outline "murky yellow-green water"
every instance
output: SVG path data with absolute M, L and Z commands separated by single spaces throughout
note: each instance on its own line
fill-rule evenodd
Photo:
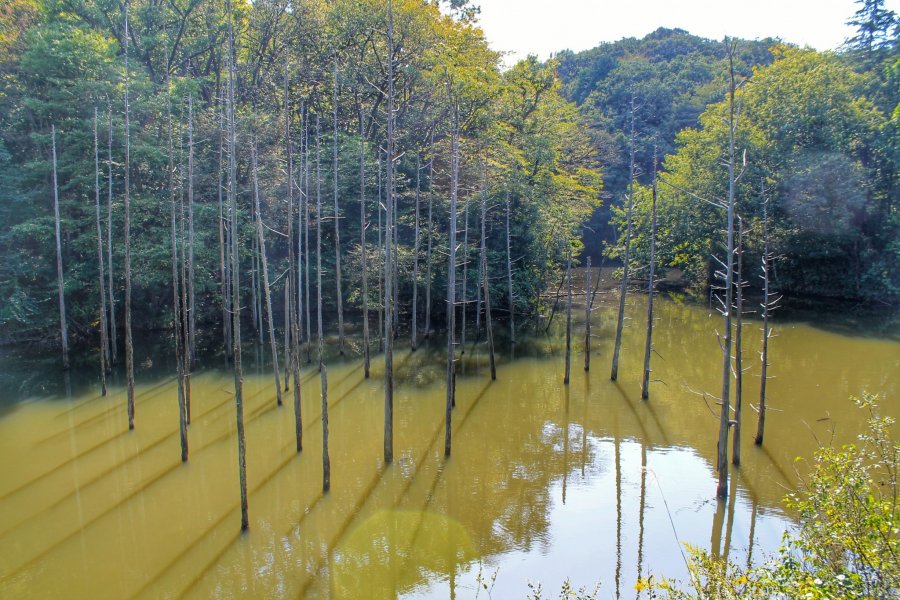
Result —
M 525 597 L 529 580 L 555 592 L 567 577 L 577 586 L 601 585 L 600 598 L 634 597 L 638 574 L 685 575 L 679 542 L 711 548 L 741 562 L 757 561 L 776 549 L 792 517 L 784 512 L 779 500 L 794 484 L 795 456 L 810 455 L 819 442 L 852 440 L 864 420 L 847 398 L 864 390 L 885 393 L 884 412 L 897 415 L 900 342 L 842 335 L 807 325 L 780 324 L 771 346 L 770 406 L 765 447 L 752 445 L 758 389 L 758 322 L 745 328 L 745 429 L 742 467 L 733 470 L 732 496 L 727 506 L 714 501 L 715 398 L 720 382 L 721 356 L 715 335 L 721 318 L 700 308 L 659 301 L 651 401 L 638 399 L 645 316 L 644 297 L 629 300 L 633 326 L 626 330 L 618 383 L 608 381 L 614 314 L 607 308 L 596 312 L 592 371 L 584 373 L 580 319 L 577 326 L 571 385 L 563 386 L 563 337 L 536 338 L 499 358 L 497 382 L 490 382 L 484 348 L 469 346 L 460 366 L 452 459 L 443 459 L 443 345 L 399 351 L 395 425 L 395 463 L 386 469 L 382 460 L 383 397 L 380 356 L 373 361 L 373 379 L 364 380 L 360 363 L 353 359 L 328 364 L 332 490 L 321 494 L 321 429 L 318 373 L 303 368 L 304 452 L 294 454 L 292 407 L 277 408 L 269 372 L 248 372 L 245 382 L 250 532 L 240 535 L 232 376 L 212 369 L 194 375 L 189 464 L 181 465 L 173 380 L 139 381 L 135 431 L 128 433 L 122 388 L 102 399 L 93 392 L 69 399 L 35 399 L 17 405 L 0 418 L 0 597 L 67 598 L 474 598 L 479 577 L 496 579 L 492 597 Z

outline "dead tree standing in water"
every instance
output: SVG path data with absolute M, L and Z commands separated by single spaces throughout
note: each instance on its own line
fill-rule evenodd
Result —
M 745 284 L 742 277 L 742 262 L 744 229 L 742 217 L 737 216 L 738 226 L 738 237 L 736 254 L 737 266 L 735 275 L 736 279 L 735 332 L 735 361 L 734 374 L 735 378 L 733 440 L 733 447 L 732 464 L 740 466 L 740 448 L 742 417 L 742 383 L 743 379 L 742 350 L 743 302 L 743 288 Z
M 385 186 L 386 190 L 385 282 L 384 297 L 385 329 L 385 392 L 384 415 L 384 445 L 383 450 L 385 464 L 391 464 L 393 460 L 393 344 L 394 332 L 393 323 L 394 283 L 393 256 L 392 252 L 394 211 L 393 191 L 394 129 L 395 125 L 394 104 L 394 48 L 393 11 L 392 0 L 388 1 L 388 17 L 387 40 L 388 45 L 387 62 L 387 103 L 386 160 L 387 166 Z
M 323 452 L 322 456 L 323 464 L 323 492 L 328 492 L 330 488 L 330 459 L 328 441 L 327 369 L 323 357 L 323 328 L 322 295 L 321 231 L 322 219 L 320 155 L 320 118 L 316 114 L 316 167 L 315 171 L 316 185 L 316 256 L 317 278 L 317 345 L 318 365 L 320 372 L 321 394 L 321 417 L 323 432 Z
M 569 246 L 567 250 L 567 264 L 566 269 L 567 291 L 567 310 L 566 333 L 565 364 L 565 369 L 564 384 L 568 386 L 570 378 L 571 346 L 572 303 L 571 261 L 571 245 L 568 241 Z
M 768 345 L 771 334 L 769 323 L 770 311 L 775 308 L 778 300 L 773 298 L 773 294 L 770 290 L 770 280 L 769 269 L 774 256 L 770 253 L 768 227 L 768 200 L 765 195 L 765 185 L 761 184 L 761 191 L 763 198 L 763 223 L 762 221 L 764 246 L 762 258 L 763 300 L 761 304 L 763 312 L 762 347 L 760 354 L 761 364 L 760 401 L 759 401 L 757 430 L 755 438 L 755 445 L 763 445 L 766 405 L 766 393 L 768 358 Z
M 282 396 L 280 384 L 280 377 L 277 345 L 274 330 L 274 323 L 268 274 L 266 245 L 262 220 L 258 175 L 256 140 L 251 143 L 252 172 L 254 191 L 254 201 L 256 216 L 256 229 L 260 259 L 260 276 L 264 295 L 266 315 L 273 366 L 277 405 L 282 406 Z
M 334 221 L 335 267 L 336 294 L 338 317 L 339 355 L 344 355 L 345 349 L 344 318 L 343 311 L 340 236 L 340 217 L 338 193 L 338 97 L 337 70 L 337 57 L 335 52 L 333 59 L 333 187 Z
M 617 379 L 622 336 L 624 325 L 626 298 L 629 277 L 630 257 L 630 246 L 632 234 L 632 219 L 634 196 L 635 168 L 636 137 L 635 128 L 636 98 L 632 95 L 630 110 L 630 148 L 629 179 L 627 195 L 626 231 L 624 243 L 623 272 L 620 288 L 619 302 L 616 333 L 610 379 L 614 381 Z
M 70 366 L 68 352 L 68 341 L 66 311 L 64 293 L 64 286 L 61 243 L 61 231 L 58 189 L 57 163 L 56 142 L 55 125 L 51 125 L 52 147 L 52 171 L 54 194 L 54 204 L 56 247 L 58 290 L 58 297 L 60 316 L 60 330 L 64 369 L 68 370 Z
M 496 381 L 496 375 L 495 356 L 492 323 L 489 283 L 488 265 L 486 254 L 482 257 L 482 281 L 484 294 L 486 335 L 488 343 L 491 379 Z M 482 213 L 484 216 L 484 206 L 482 206 Z
M 449 233 L 449 247 L 447 291 L 447 360 L 445 422 L 445 457 L 449 457 L 451 453 L 451 421 L 452 409 L 455 404 L 455 341 L 456 265 L 457 211 L 459 164 L 459 127 L 458 106 L 454 106 L 453 125 L 451 136 L 451 175 L 449 216 L 450 220 Z
M 108 330 L 106 304 L 105 275 L 103 253 L 102 229 L 100 215 L 99 154 L 98 131 L 98 111 L 95 106 L 94 113 L 94 139 L 95 161 L 95 205 L 97 237 L 98 268 L 99 276 L 100 318 L 100 349 L 101 395 L 106 396 L 106 375 L 108 368 Z
M 228 29 L 228 96 L 227 101 L 228 123 L 228 191 L 231 219 L 231 288 L 233 356 L 234 360 L 235 395 L 239 472 L 241 515 L 241 530 L 246 531 L 249 527 L 246 472 L 246 454 L 243 413 L 243 400 L 242 387 L 243 383 L 241 347 L 239 275 L 239 237 L 237 224 L 236 175 L 236 155 L 234 109 L 234 86 L 235 68 L 234 61 L 235 55 L 231 0 L 226 0 L 226 6 Z
M 655 288 L 655 261 L 657 226 L 657 161 L 656 148 L 654 148 L 652 196 L 651 201 L 651 221 L 650 254 L 648 286 L 648 300 L 646 334 L 643 375 L 641 391 L 641 398 L 645 400 L 649 398 L 650 367 L 652 347 L 653 318 L 653 304 Z
M 432 275 L 432 243 L 433 239 L 432 224 L 433 192 L 433 169 L 434 147 L 434 133 L 432 129 L 431 135 L 429 153 L 428 180 L 428 206 L 427 229 L 428 233 L 427 246 L 426 269 L 425 328 L 424 337 L 428 339 L 431 333 L 431 297 Z
M 124 96 L 125 124 L 125 150 L 124 183 L 125 187 L 124 206 L 125 267 L 125 340 L 128 426 L 130 431 L 134 429 L 134 366 L 133 343 L 131 316 L 131 251 L 130 228 L 130 119 L 129 96 L 129 39 L 128 20 L 130 4 L 130 0 L 126 0 L 125 7 L 125 29 L 124 33 L 125 77 Z
M 108 357 L 109 361 L 108 367 L 116 363 L 118 355 L 113 278 L 112 242 L 113 220 L 112 214 L 113 192 L 112 159 L 112 142 L 113 138 L 112 123 L 112 108 L 110 103 L 108 107 L 108 154 L 107 158 L 108 176 L 107 231 L 108 284 L 109 304 L 109 340 L 110 345 Z
M 365 176 L 365 113 L 361 104 L 359 110 L 360 140 L 360 161 L 359 166 L 360 188 L 360 246 L 363 307 L 363 342 L 364 364 L 364 376 L 367 380 L 370 374 L 369 321 L 368 290 L 368 278 L 366 231 L 368 226 L 367 221 L 365 202 L 366 181 Z
M 413 283 L 411 329 L 411 350 L 415 351 L 417 347 L 418 323 L 418 281 L 420 217 L 420 195 L 421 187 L 420 177 L 421 171 L 420 156 L 417 152 L 416 161 L 415 213 L 414 234 L 413 269 Z

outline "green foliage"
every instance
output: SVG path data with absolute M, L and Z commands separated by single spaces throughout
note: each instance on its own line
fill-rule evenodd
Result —
M 763 566 L 746 571 L 706 552 L 692 548 L 690 563 L 691 580 L 686 590 L 670 580 L 640 580 L 637 589 L 650 589 L 650 597 L 681 598 L 882 598 L 895 597 L 900 587 L 900 506 L 898 502 L 898 470 L 900 466 L 900 445 L 891 431 L 896 421 L 879 413 L 876 396 L 865 394 L 853 402 L 868 415 L 866 432 L 859 436 L 859 443 L 835 447 L 822 447 L 815 455 L 806 474 L 802 476 L 798 491 L 787 496 L 784 502 L 799 515 L 800 528 L 796 535 L 787 534 L 778 555 Z

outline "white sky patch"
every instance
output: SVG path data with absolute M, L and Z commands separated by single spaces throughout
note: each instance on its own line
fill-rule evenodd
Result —
M 625 37 L 641 38 L 660 27 L 684 29 L 693 34 L 712 39 L 721 39 L 726 35 L 748 39 L 780 38 L 784 41 L 821 50 L 836 49 L 855 32 L 845 24 L 860 7 L 852 0 L 759 0 L 739 2 L 732 0 L 540 0 L 472 0 L 481 7 L 480 24 L 494 50 L 510 52 L 505 61 L 508 65 L 532 53 L 545 60 L 553 53 L 566 49 L 577 51 L 589 49 L 604 41 L 615 41 Z M 900 0 L 888 0 L 885 7 L 900 14 Z

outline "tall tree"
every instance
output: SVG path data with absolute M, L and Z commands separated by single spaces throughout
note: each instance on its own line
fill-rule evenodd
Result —
M 108 368 L 108 331 L 104 264 L 102 230 L 100 215 L 100 175 L 98 129 L 98 111 L 95 106 L 93 123 L 94 133 L 95 183 L 95 214 L 96 220 L 99 285 L 100 311 L 100 360 L 101 382 L 101 395 L 106 396 L 106 375 Z
M 333 54 L 333 93 L 332 97 L 333 121 L 333 187 L 334 221 L 335 267 L 336 295 L 338 318 L 339 354 L 344 355 L 345 341 L 341 265 L 340 224 L 340 215 L 338 189 L 338 174 L 339 170 L 338 155 L 338 90 L 337 67 L 337 53 Z
M 108 176 L 107 233 L 108 282 L 109 300 L 109 337 L 110 347 L 109 360 L 110 364 L 116 363 L 118 355 L 117 342 L 117 333 L 114 296 L 113 273 L 112 235 L 113 229 L 113 189 L 112 160 L 112 142 L 113 138 L 112 121 L 112 105 L 108 104 L 108 154 L 107 158 Z
M 564 384 L 568 386 L 570 378 L 571 348 L 572 312 L 572 292 L 571 269 L 571 242 L 567 242 L 568 246 L 566 258 L 567 305 L 566 330 L 565 355 L 565 369 Z
M 641 394 L 641 398 L 645 400 L 649 398 L 650 369 L 652 346 L 653 320 L 653 305 L 655 286 L 657 220 L 657 164 L 656 149 L 654 149 L 653 172 L 651 207 L 650 240 L 650 256 L 648 280 L 648 296 L 644 362 Z
M 369 278 L 367 261 L 368 249 L 366 242 L 366 232 L 368 227 L 366 211 L 365 136 L 365 111 L 360 103 L 359 110 L 360 148 L 359 175 L 360 181 L 360 249 L 363 309 L 363 342 L 364 364 L 364 376 L 367 380 L 370 374 L 369 319 L 368 286 Z
M 54 197 L 54 216 L 56 243 L 58 298 L 60 321 L 60 333 L 62 349 L 63 366 L 67 371 L 70 366 L 68 351 L 68 340 L 63 271 L 60 213 L 59 202 L 57 166 L 56 138 L 55 125 L 51 125 L 52 149 L 52 173 Z
M 393 343 L 394 335 L 392 306 L 394 302 L 393 261 L 392 253 L 394 208 L 393 195 L 394 190 L 393 179 L 394 144 L 395 139 L 394 72 L 395 50 L 394 41 L 393 2 L 388 0 L 387 45 L 387 79 L 386 176 L 385 186 L 386 196 L 385 276 L 384 301 L 385 323 L 385 393 L 384 416 L 384 464 L 391 464 L 393 460 Z
M 455 104 L 452 108 L 453 114 L 453 119 L 450 148 L 450 166 L 451 170 L 450 187 L 449 228 L 447 291 L 447 363 L 446 386 L 445 425 L 445 457 L 450 457 L 452 445 L 452 409 L 455 405 L 455 324 L 456 302 L 456 251 L 457 229 L 457 212 L 459 165 L 459 107 Z
M 131 303 L 132 298 L 130 219 L 130 118 L 129 95 L 129 41 L 130 36 L 128 23 L 130 0 L 126 0 L 125 5 L 124 39 L 125 71 L 124 101 L 125 153 L 124 178 L 125 193 L 124 198 L 125 273 L 125 338 L 128 427 L 130 431 L 134 429 L 134 362 Z
M 743 278 L 743 249 L 745 232 L 742 218 L 737 215 L 738 227 L 737 237 L 736 260 L 737 264 L 735 274 L 736 281 L 735 328 L 735 358 L 734 375 L 735 379 L 734 402 L 734 412 L 732 440 L 733 444 L 732 461 L 733 465 L 740 465 L 741 459 L 740 445 L 741 441 L 742 415 L 743 365 L 742 347 L 743 319 L 743 289 L 746 284 Z

